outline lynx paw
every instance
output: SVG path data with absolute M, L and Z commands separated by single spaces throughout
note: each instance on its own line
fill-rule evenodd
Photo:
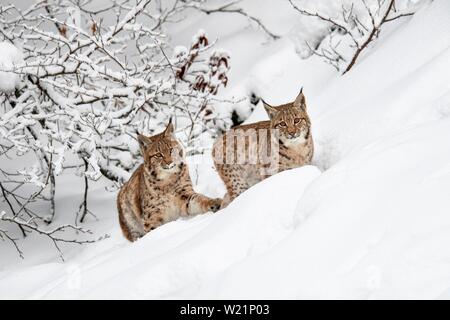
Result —
M 211 199 L 209 207 L 209 210 L 213 212 L 217 212 L 221 207 L 222 201 L 224 201 L 220 198 L 215 198 L 217 199 Z

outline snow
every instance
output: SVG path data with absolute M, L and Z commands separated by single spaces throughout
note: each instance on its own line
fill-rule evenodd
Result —
M 450 148 L 436 148 L 436 145 L 446 145 L 450 118 L 415 127 L 388 138 L 380 139 L 368 145 L 362 150 L 347 157 L 314 181 L 299 199 L 294 216 L 294 231 L 277 244 L 276 250 L 270 250 L 245 260 L 202 286 L 196 296 L 202 298 L 255 298 L 259 299 L 306 298 L 372 298 L 436 298 L 447 288 L 450 280 L 449 265 L 450 220 L 448 215 L 450 178 L 449 171 Z
M 40 288 L 33 293 L 34 298 L 44 298 L 72 297 L 97 298 L 116 298 L 117 289 L 121 288 L 121 295 L 131 298 L 153 297 L 169 295 L 175 288 L 183 288 L 197 279 L 203 279 L 217 272 L 222 271 L 234 262 L 267 250 L 289 233 L 291 227 L 296 204 L 287 200 L 302 193 L 307 184 L 319 175 L 319 171 L 313 167 L 305 167 L 278 175 L 260 184 L 241 197 L 228 208 L 215 215 L 209 214 L 186 220 L 180 220 L 155 230 L 152 234 L 133 244 L 129 244 L 118 237 L 114 240 L 120 243 L 113 254 L 104 253 L 99 256 L 79 257 L 70 264 L 79 268 L 82 278 L 80 288 L 72 288 L 64 281 L 67 266 L 59 270 L 51 282 L 45 277 L 46 269 L 32 268 L 34 277 L 45 279 Z M 260 200 L 261 210 L 253 211 L 254 199 L 262 193 L 270 192 L 272 197 Z M 17 281 L 13 275 L 2 281 L 2 285 Z M 288 190 L 284 189 L 285 183 L 293 186 Z M 254 223 L 255 213 L 261 218 Z M 271 189 L 277 185 L 277 193 Z M 252 229 L 248 228 L 249 224 L 253 224 Z M 111 267 L 105 270 L 106 264 Z M 138 254 L 144 250 L 146 254 Z M 24 275 L 17 274 L 20 278 Z
M 231 60 L 230 85 L 224 93 L 230 97 L 253 91 L 274 105 L 292 100 L 303 85 L 311 118 L 316 151 L 312 165 L 283 172 L 259 183 L 240 196 L 224 210 L 166 224 L 134 243 L 127 242 L 121 234 L 117 221 L 113 194 L 105 192 L 100 182 L 94 185 L 90 194 L 91 210 L 98 213 L 98 220 L 85 224 L 99 234 L 108 233 L 110 238 L 82 248 L 64 247 L 65 263 L 39 241 L 23 243 L 25 258 L 22 262 L 11 248 L 0 242 L 0 298 L 126 298 L 253 299 L 257 298 L 422 299 L 450 299 L 450 143 L 450 2 L 446 0 L 424 1 L 416 14 L 388 26 L 350 72 L 341 76 L 315 56 L 302 61 L 296 52 L 296 44 L 288 39 L 292 28 L 297 22 L 288 5 L 276 9 L 269 2 L 260 15 L 270 28 L 286 37 L 276 42 L 266 43 L 260 31 L 247 27 L 246 21 L 234 16 L 194 16 L 184 25 L 177 26 L 171 33 L 188 44 L 193 30 L 205 29 L 211 38 L 218 37 L 217 45 L 230 51 Z M 197 191 L 213 196 L 223 196 L 224 187 L 207 158 L 190 158 L 190 170 Z M 77 207 L 80 194 L 71 192 L 79 181 L 68 181 L 62 173 L 58 180 L 66 189 L 58 195 L 57 209 Z M 262 106 L 258 104 L 246 123 L 267 119 Z M 243 6 L 257 16 L 260 1 L 244 1 Z M 227 19 L 234 19 L 227 30 L 220 25 Z M 243 113 L 248 106 L 247 102 L 241 105 Z
M 7 93 L 13 91 L 19 82 L 19 75 L 7 71 L 12 69 L 16 65 L 20 64 L 23 60 L 23 56 L 20 50 L 12 44 L 8 42 L 0 42 L 0 71 L 0 88 L 0 92 L 4 92 Z

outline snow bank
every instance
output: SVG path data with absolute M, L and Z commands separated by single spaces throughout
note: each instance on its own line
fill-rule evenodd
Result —
M 11 70 L 15 65 L 20 63 L 23 61 L 23 57 L 22 52 L 9 42 L 0 42 L 0 70 Z M 18 75 L 12 72 L 0 71 L 0 91 L 7 93 L 13 91 L 18 84 L 20 79 Z
M 193 288 L 201 280 L 223 271 L 232 264 L 265 251 L 289 234 L 293 227 L 296 202 L 310 182 L 319 176 L 320 172 L 314 167 L 309 166 L 281 173 L 264 181 L 239 197 L 227 208 L 216 214 L 208 214 L 187 220 L 181 220 L 162 226 L 138 241 L 132 244 L 120 239 L 116 248 L 98 255 L 78 256 L 66 266 L 48 269 L 38 266 L 30 268 L 26 271 L 13 273 L 0 281 L 0 298 L 15 296 L 22 297 L 23 287 L 13 285 L 28 277 L 43 280 L 29 296 L 36 298 L 134 298 L 138 299 L 168 297 L 172 293 L 187 287 Z M 51 280 L 48 272 L 52 273 Z
M 448 190 L 450 186 L 450 148 L 447 143 L 450 132 L 450 118 L 419 126 L 385 139 L 381 139 L 365 147 L 362 151 L 351 155 L 326 172 L 312 183 L 299 201 L 296 211 L 296 228 L 288 237 L 279 242 L 277 246 L 260 255 L 249 258 L 208 282 L 201 289 L 195 298 L 264 299 L 301 298 L 349 298 L 353 299 L 400 298 L 427 299 L 439 297 L 450 285 L 450 219 Z

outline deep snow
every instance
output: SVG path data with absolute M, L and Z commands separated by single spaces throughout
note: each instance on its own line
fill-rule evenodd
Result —
M 272 104 L 287 102 L 293 98 L 303 84 L 312 121 L 316 150 L 313 165 L 280 173 L 253 187 L 220 212 L 172 222 L 155 230 L 136 243 L 130 244 L 123 238 L 117 225 L 113 194 L 102 192 L 104 186 L 98 185 L 91 195 L 91 203 L 100 220 L 87 223 L 99 234 L 107 232 L 111 237 L 96 244 L 80 248 L 64 247 L 67 261 L 63 264 L 47 245 L 24 242 L 26 259 L 20 262 L 12 249 L 0 243 L 0 298 L 365 298 L 450 298 L 450 278 L 450 1 L 435 0 L 425 3 L 416 15 L 389 26 L 374 45 L 364 54 L 351 72 L 342 77 L 317 58 L 301 60 L 296 53 L 296 46 L 289 39 L 289 30 L 296 25 L 296 15 L 283 6 L 267 19 L 267 25 L 286 37 L 274 43 L 265 43 L 260 32 L 247 28 L 245 22 L 233 16 L 234 26 L 223 35 L 217 26 L 230 20 L 230 16 L 194 17 L 173 31 L 177 39 L 187 39 L 201 27 L 211 35 L 220 37 L 218 45 L 230 51 L 233 71 L 227 93 L 231 95 L 254 90 Z M 192 160 L 191 172 L 198 190 L 212 196 L 222 195 L 224 190 L 210 162 Z M 69 190 L 73 182 L 61 179 L 59 183 L 69 186 L 59 197 L 59 206 L 76 206 L 75 196 Z M 259 104 L 247 122 L 267 118 Z M 256 10 L 258 1 L 246 1 L 247 10 Z
M 14 90 L 17 85 L 19 81 L 19 75 L 6 71 L 12 68 L 16 64 L 20 64 L 23 60 L 22 54 L 20 50 L 12 44 L 8 42 L 0 42 L 0 92 L 8 93 Z

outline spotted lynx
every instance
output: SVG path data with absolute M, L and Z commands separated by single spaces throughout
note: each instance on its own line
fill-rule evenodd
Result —
M 161 225 L 180 217 L 191 216 L 211 211 L 216 212 L 220 207 L 222 199 L 211 199 L 194 191 L 192 185 L 182 148 L 174 135 L 173 126 L 170 122 L 166 129 L 161 133 L 151 137 L 146 137 L 138 134 L 138 139 L 144 159 L 144 163 L 138 167 L 129 180 L 121 189 L 118 195 L 117 202 L 120 225 L 124 235 L 129 241 L 134 241 Z
M 234 198 L 255 184 L 278 172 L 309 164 L 313 155 L 313 142 L 311 132 L 311 123 L 307 114 L 305 96 L 301 90 L 294 102 L 275 107 L 269 105 L 263 101 L 264 106 L 269 116 L 270 120 L 235 127 L 217 140 L 213 147 L 213 155 L 215 166 L 227 189 L 227 193 L 222 204 L 222 208 L 226 207 Z M 248 157 L 252 154 L 258 153 L 256 157 Z M 273 155 L 267 158 L 267 153 Z M 271 166 L 271 170 L 266 170 Z

